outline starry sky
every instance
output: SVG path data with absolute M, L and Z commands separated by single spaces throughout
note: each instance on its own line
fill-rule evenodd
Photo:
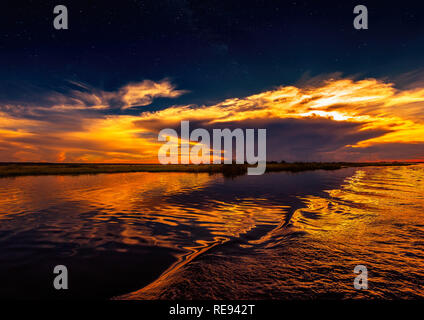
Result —
M 424 90 L 424 4 L 420 1 L 404 1 L 394 4 L 383 1 L 255 1 L 211 0 L 193 1 L 183 0 L 113 1 L 17 1 L 1 1 L 0 38 L 0 161 L 131 162 L 156 162 L 157 132 L 164 127 L 177 127 L 180 120 L 191 120 L 195 125 L 211 129 L 217 127 L 268 128 L 269 160 L 359 160 L 363 161 L 386 160 L 424 159 Z M 61 3 L 68 8 L 69 30 L 55 30 L 53 26 L 53 7 Z M 359 4 L 367 5 L 369 15 L 368 30 L 354 30 L 353 25 L 353 8 Z

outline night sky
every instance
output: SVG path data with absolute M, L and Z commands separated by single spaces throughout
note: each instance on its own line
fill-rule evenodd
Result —
M 68 80 L 80 81 L 105 90 L 113 90 L 128 82 L 146 79 L 157 80 L 169 77 L 180 87 L 192 92 L 171 103 L 209 103 L 235 96 L 251 94 L 278 85 L 296 83 L 304 74 L 315 75 L 340 71 L 347 75 L 358 74 L 375 77 L 394 76 L 423 66 L 424 40 L 424 3 L 420 2 L 403 1 L 394 5 L 384 1 L 335 1 L 224 1 L 220 0 L 184 1 L 100 1 L 2 1 L 0 25 L 0 97 L 2 101 L 30 99 L 46 90 L 66 90 Z M 353 26 L 353 7 L 358 4 L 366 4 L 369 12 L 369 30 L 355 30 Z M 69 14 L 69 30 L 55 30 L 53 26 L 53 7 L 58 4 L 66 4 Z
M 156 82 L 166 81 L 182 93 L 171 97 L 159 94 L 147 103 L 127 107 L 109 102 L 108 107 L 97 111 L 97 115 L 137 115 L 144 111 L 157 111 L 176 105 L 210 106 L 235 97 L 245 97 L 282 86 L 302 86 L 307 79 L 337 74 L 338 78 L 361 79 L 371 78 L 392 83 L 395 89 L 408 88 L 422 79 L 421 72 L 424 65 L 424 2 L 401 1 L 391 5 L 388 1 L 253 1 L 210 0 L 194 1 L 175 0 L 135 1 L 18 1 L 1 1 L 0 8 L 0 111 L 14 119 L 40 120 L 43 116 L 63 124 L 63 129 L 71 126 L 69 118 L 45 110 L 58 104 L 57 96 L 61 96 L 61 103 L 76 93 L 116 92 L 130 83 L 140 83 L 146 80 Z M 38 144 L 34 141 L 7 139 L 0 146 L 5 160 L 38 160 L 30 156 L 9 156 L 12 144 L 25 143 L 45 151 L 47 156 L 40 160 L 49 160 L 58 149 L 52 148 L 53 142 Z M 69 16 L 69 30 L 55 30 L 53 26 L 53 7 L 60 4 L 67 5 Z M 353 8 L 359 4 L 367 5 L 369 15 L 369 30 L 355 30 L 353 26 Z M 34 132 L 34 125 L 22 129 L 18 123 L 15 128 L 5 130 Z M 94 117 L 83 112 L 71 114 L 75 117 Z M 387 132 L 387 128 L 373 128 L 374 132 Z M 38 111 L 31 110 L 34 106 L 46 108 Z M 84 105 L 91 106 L 85 99 Z M 414 153 L 413 158 L 422 156 Z

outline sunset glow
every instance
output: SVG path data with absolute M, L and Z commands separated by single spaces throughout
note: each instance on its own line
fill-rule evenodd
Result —
M 420 87 L 410 90 L 397 90 L 393 84 L 374 79 L 356 80 L 348 79 L 328 79 L 319 85 L 302 87 L 284 86 L 249 96 L 229 99 L 213 105 L 176 105 L 154 112 L 148 111 L 135 115 L 106 115 L 99 110 L 127 109 L 135 105 L 150 105 L 156 96 L 172 98 L 177 97 L 187 91 L 178 90 L 167 80 L 157 83 L 149 81 L 128 85 L 116 92 L 103 92 L 79 85 L 80 91 L 74 89 L 69 95 L 53 96 L 48 98 L 58 102 L 50 107 L 36 106 L 2 106 L 0 116 L 0 153 L 4 161 L 111 162 L 157 163 L 157 151 L 161 144 L 157 142 L 157 133 L 164 128 L 177 128 L 181 120 L 189 120 L 207 129 L 229 127 L 250 127 L 253 120 L 268 130 L 269 135 L 279 135 L 290 134 L 287 124 L 296 123 L 297 129 L 301 128 L 306 137 L 322 133 L 328 125 L 325 135 L 332 136 L 331 126 L 339 122 L 341 132 L 336 133 L 350 138 L 343 144 L 328 145 L 326 138 L 319 142 L 325 147 L 326 160 L 346 160 L 346 157 L 362 160 L 369 156 L 373 160 L 391 160 L 424 159 L 424 89 Z M 317 160 L 323 159 L 319 152 L 315 155 Z M 112 99 L 123 101 L 114 105 Z M 285 159 L 286 154 L 282 153 L 277 156 Z M 325 123 L 317 129 L 313 125 Z M 397 148 L 403 150 L 399 154 Z

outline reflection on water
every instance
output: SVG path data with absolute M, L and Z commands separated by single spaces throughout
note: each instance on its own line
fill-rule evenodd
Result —
M 0 180 L 0 297 L 25 298 L 54 297 L 109 298 L 119 296 L 123 298 L 301 298 L 320 297 L 343 298 L 380 297 L 423 297 L 424 263 L 424 165 L 410 167 L 382 167 L 297 173 L 274 173 L 261 176 L 244 176 L 229 180 L 217 175 L 182 173 L 134 173 L 73 176 L 50 176 L 7 178 Z M 53 289 L 53 266 L 64 263 L 69 269 L 69 290 L 58 292 Z M 353 268 L 358 264 L 367 265 L 370 278 L 368 291 L 353 290 Z

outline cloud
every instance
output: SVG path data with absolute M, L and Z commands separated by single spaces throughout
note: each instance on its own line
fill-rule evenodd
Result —
M 211 105 L 177 105 L 155 112 L 146 111 L 138 115 L 123 114 L 117 115 L 104 115 L 103 109 L 118 108 L 123 111 L 136 107 L 150 104 L 154 98 L 161 97 L 176 98 L 186 91 L 177 89 L 166 79 L 159 82 L 147 80 L 137 83 L 130 83 L 113 92 L 96 90 L 80 83 L 73 83 L 75 88 L 67 94 L 55 94 L 50 96 L 51 105 L 39 106 L 29 110 L 27 106 L 9 105 L 0 106 L 0 161 L 21 161 L 130 162 L 157 162 L 157 151 L 160 145 L 157 141 L 157 133 L 164 128 L 179 128 L 181 120 L 189 120 L 192 128 L 201 127 L 210 130 L 214 128 L 267 128 L 267 156 L 269 160 L 307 161 L 327 161 L 424 159 L 424 89 L 421 85 L 408 86 L 403 84 L 404 89 L 396 88 L 394 83 L 376 79 L 365 79 L 359 80 L 331 76 L 314 81 L 304 81 L 296 86 L 282 86 L 246 97 L 236 97 Z
M 187 92 L 188 91 L 182 90 L 176 90 L 174 85 L 171 84 L 168 80 L 164 80 L 160 82 L 154 82 L 149 80 L 145 80 L 144 82 L 131 84 L 125 86 L 119 91 L 119 95 L 124 104 L 121 108 L 126 109 L 137 106 L 145 106 L 151 104 L 153 99 L 157 97 L 176 98 Z
M 73 81 L 69 81 L 70 88 L 65 90 L 52 92 L 42 97 L 38 97 L 38 103 L 24 101 L 21 103 L 7 103 L 0 105 L 0 110 L 5 112 L 31 116 L 36 116 L 45 112 L 65 112 L 83 110 L 94 111 L 110 109 L 126 109 L 148 105 L 152 103 L 155 98 L 176 98 L 189 91 L 186 90 L 177 90 L 175 86 L 168 79 L 164 79 L 157 82 L 149 80 L 131 83 L 124 86 L 115 91 L 106 91 L 91 87 L 83 83 Z

